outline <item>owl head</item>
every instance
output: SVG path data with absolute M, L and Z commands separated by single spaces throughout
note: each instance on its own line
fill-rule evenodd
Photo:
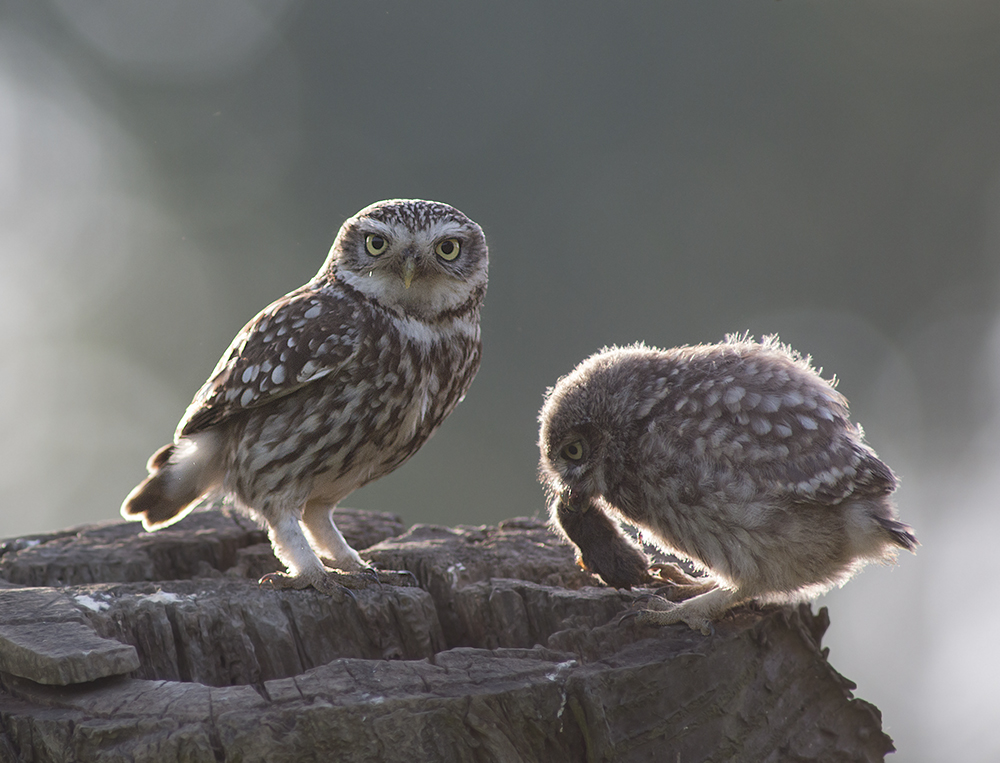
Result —
M 580 566 L 599 575 L 610 585 L 627 588 L 649 580 L 646 559 L 622 534 L 608 512 L 617 509 L 606 500 L 615 486 L 628 476 L 635 458 L 633 448 L 638 434 L 636 428 L 664 388 L 665 382 L 650 371 L 646 347 L 638 346 L 605 350 L 587 359 L 548 391 L 540 415 L 540 478 L 549 495 L 549 510 L 553 526 L 578 547 Z
M 451 205 L 431 201 L 394 199 L 378 202 L 363 209 L 344 223 L 318 276 L 346 283 L 388 307 L 424 318 L 464 308 L 471 300 L 482 300 L 487 285 L 488 251 L 481 227 Z
M 650 350 L 640 344 L 627 347 L 605 349 L 585 360 L 548 390 L 539 416 L 540 426 L 539 448 L 541 478 L 553 492 L 570 492 L 577 503 L 608 495 L 610 487 L 622 479 L 634 458 L 633 445 L 639 434 L 636 428 L 666 391 L 666 381 L 649 363 Z

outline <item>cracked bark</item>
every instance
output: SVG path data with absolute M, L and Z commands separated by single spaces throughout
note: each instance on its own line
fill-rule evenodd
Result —
M 253 581 L 278 567 L 262 532 L 239 515 L 224 511 L 197 512 L 167 530 L 145 535 L 136 524 L 113 523 L 9 541 L 0 546 L 0 761 L 298 761 L 576 761 L 881 760 L 892 748 L 876 708 L 850 694 L 854 686 L 830 667 L 820 643 L 829 620 L 806 607 L 732 612 L 709 638 L 680 626 L 658 629 L 614 623 L 638 594 L 602 588 L 574 565 L 572 551 L 537 521 L 517 518 L 495 527 L 415 527 L 407 531 L 393 515 L 341 510 L 337 520 L 347 539 L 378 567 L 411 570 L 421 587 L 374 587 L 334 601 L 314 591 L 264 591 Z M 53 638 L 29 646 L 31 660 L 9 645 L 28 627 L 52 631 Z M 105 644 L 105 651 L 82 649 L 79 634 Z

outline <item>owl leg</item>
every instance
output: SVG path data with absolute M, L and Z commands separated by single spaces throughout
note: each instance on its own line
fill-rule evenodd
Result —
M 276 589 L 303 589 L 309 587 L 331 595 L 342 595 L 346 587 L 340 582 L 338 574 L 326 569 L 311 546 L 297 517 L 290 513 L 276 521 L 268 521 L 268 534 L 275 554 L 288 570 L 288 573 L 276 572 L 267 574 L 260 579 L 259 585 L 266 585 Z
M 313 547 L 333 568 L 347 572 L 357 572 L 370 568 L 346 541 L 333 521 L 331 508 L 308 503 L 303 513 L 302 521 L 307 535 Z
M 701 594 L 681 603 L 674 603 L 658 597 L 651 600 L 650 605 L 656 608 L 638 611 L 636 618 L 637 623 L 655 625 L 668 625 L 682 622 L 706 635 L 712 632 L 712 622 L 743 598 L 735 591 L 723 588 L 716 588 L 708 592 Z
M 307 504 L 303 513 L 302 523 L 314 549 L 319 553 L 323 562 L 334 569 L 343 571 L 338 578 L 343 586 L 350 588 L 362 588 L 375 583 L 383 583 L 395 585 L 413 585 L 416 578 L 409 572 L 392 572 L 376 570 L 364 561 L 359 555 L 346 541 L 333 520 L 333 509 L 325 505 Z

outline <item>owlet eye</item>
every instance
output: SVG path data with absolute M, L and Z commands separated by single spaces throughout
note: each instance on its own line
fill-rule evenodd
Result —
M 367 234 L 365 241 L 366 249 L 369 254 L 373 256 L 377 256 L 381 254 L 387 249 L 388 241 L 382 236 L 378 234 Z
M 578 461 L 583 459 L 585 451 L 583 441 L 581 440 L 576 440 L 562 447 L 561 454 L 565 459 L 572 461 Z
M 455 238 L 450 238 L 440 241 L 435 248 L 435 253 L 443 259 L 447 261 L 452 261 L 456 259 L 460 252 L 460 242 Z

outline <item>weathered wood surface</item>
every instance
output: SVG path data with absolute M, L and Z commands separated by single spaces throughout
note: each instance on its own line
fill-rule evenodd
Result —
M 852 685 L 833 670 L 819 644 L 828 622 L 807 607 L 732 613 L 707 638 L 680 625 L 659 629 L 615 622 L 639 595 L 600 587 L 574 565 L 572 551 L 537 521 L 518 518 L 494 527 L 415 527 L 408 531 L 391 515 L 341 510 L 337 522 L 350 542 L 379 567 L 410 570 L 420 587 L 378 586 L 333 599 L 315 591 L 261 591 L 253 581 L 278 567 L 262 532 L 246 519 L 226 511 L 196 512 L 172 528 L 150 535 L 134 524 L 110 524 L 9 541 L 0 547 L 0 761 L 327 761 L 876 761 L 892 749 L 876 708 L 851 696 Z

